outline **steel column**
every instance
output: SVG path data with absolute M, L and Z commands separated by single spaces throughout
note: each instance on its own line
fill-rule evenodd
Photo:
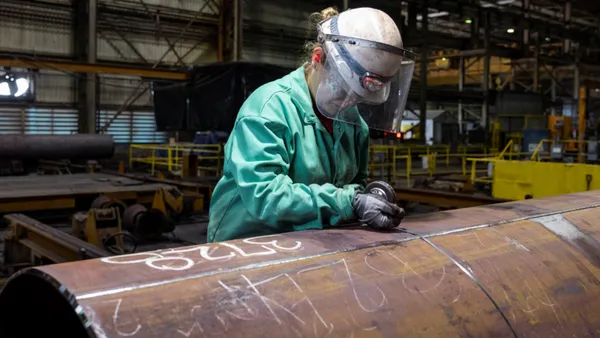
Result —
M 551 108 L 551 112 L 552 116 L 557 114 L 556 110 L 555 105 L 554 106 L 557 96 L 557 74 L 556 70 L 552 70 L 551 79 L 551 99 L 553 104 Z
M 571 1 L 567 1 L 564 5 L 564 24 L 567 29 L 569 29 L 571 25 L 570 23 L 572 18 L 572 5 Z M 567 39 L 566 38 L 563 42 L 563 52 L 566 54 L 570 53 L 571 49 L 571 40 Z
M 528 50 L 528 46 L 530 37 L 530 31 L 528 28 L 524 28 L 526 29 L 523 29 L 523 40 L 522 38 L 524 50 Z M 523 15 L 526 20 L 529 16 L 529 14 L 530 0 L 523 0 L 522 5 Z
M 428 60 L 428 11 L 428 1 L 425 0 L 422 6 L 421 11 L 422 20 L 421 21 L 421 33 L 423 38 L 423 42 L 421 46 L 420 54 L 420 94 L 419 109 L 420 113 L 419 118 L 419 132 L 421 141 L 424 143 L 428 142 L 426 135 L 427 127 L 427 98 Z
M 97 104 L 98 94 L 97 77 L 95 73 L 86 73 L 86 96 L 85 123 L 86 127 L 85 131 L 88 133 L 96 133 Z M 97 0 L 88 0 L 88 5 L 87 54 L 87 62 L 90 64 L 95 64 L 97 56 Z
M 465 78 L 465 61 L 463 56 L 460 56 L 459 61 L 459 92 L 463 92 L 464 88 Z M 462 135 L 464 127 L 463 124 L 463 105 L 462 100 L 459 100 L 458 107 L 458 115 L 459 133 Z
M 588 147 L 584 147 L 584 143 L 587 124 L 586 112 L 587 102 L 587 88 L 583 86 L 578 89 L 579 96 L 578 101 L 578 143 L 577 147 L 578 151 L 578 163 L 584 163 L 586 158 L 584 151 Z
M 233 61 L 239 61 L 242 59 L 243 37 L 242 39 L 243 25 L 243 0 L 234 0 L 234 14 L 233 19 L 234 23 L 233 34 Z
M 484 65 L 483 74 L 483 79 L 482 83 L 484 94 L 484 100 L 482 109 L 481 124 L 483 128 L 487 128 L 489 108 L 490 97 L 490 72 L 491 50 L 491 33 L 490 18 L 489 13 L 484 13 L 484 44 L 485 54 L 483 58 Z
M 541 88 L 540 87 L 540 57 L 541 41 L 539 33 L 536 32 L 534 35 L 535 39 L 534 61 L 533 78 L 533 91 L 537 93 L 539 93 Z

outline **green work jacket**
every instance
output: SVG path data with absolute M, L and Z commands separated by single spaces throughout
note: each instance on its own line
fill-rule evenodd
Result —
M 368 178 L 369 134 L 367 124 L 357 125 L 334 121 L 333 135 L 328 132 L 315 114 L 303 67 L 301 67 L 282 78 L 264 85 L 251 94 L 240 109 L 232 132 L 225 146 L 223 176 L 214 189 L 209 210 L 208 241 L 212 242 L 312 229 L 322 229 L 354 219 L 352 203 L 355 191 L 365 187 Z

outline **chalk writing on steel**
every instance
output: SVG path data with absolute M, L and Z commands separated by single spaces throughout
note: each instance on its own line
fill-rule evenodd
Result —
M 278 240 L 279 234 L 259 237 L 249 238 L 242 241 L 243 245 L 238 245 L 230 243 L 217 243 L 213 245 L 201 245 L 179 249 L 171 249 L 156 251 L 136 253 L 127 255 L 107 257 L 101 259 L 102 262 L 110 264 L 144 264 L 153 269 L 167 271 L 181 271 L 190 269 L 195 265 L 204 261 L 220 261 L 233 259 L 237 257 L 244 258 L 259 256 L 267 256 L 283 252 L 292 252 L 301 250 L 303 246 L 301 242 L 297 241 L 290 243 L 282 243 Z

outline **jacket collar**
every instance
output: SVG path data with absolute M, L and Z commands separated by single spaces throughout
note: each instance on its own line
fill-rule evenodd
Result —
M 313 124 L 317 122 L 318 118 L 315 114 L 309 89 L 305 77 L 304 64 L 289 74 L 288 76 L 290 80 L 291 88 L 291 97 L 296 103 L 301 117 L 306 124 Z

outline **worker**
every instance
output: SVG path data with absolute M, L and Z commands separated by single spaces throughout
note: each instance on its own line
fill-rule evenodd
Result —
M 307 44 L 307 59 L 302 66 L 284 77 L 261 86 L 251 94 L 242 106 L 224 150 L 223 176 L 214 189 L 211 199 L 207 241 L 212 242 L 312 229 L 322 229 L 346 223 L 358 221 L 375 229 L 390 229 L 398 226 L 404 214 L 403 209 L 379 196 L 363 193 L 368 177 L 369 128 L 398 132 L 414 67 L 414 55 L 404 49 L 399 31 L 393 20 L 384 12 L 371 8 L 357 8 L 338 13 L 335 9 L 329 8 L 312 16 L 316 25 L 317 41 Z

